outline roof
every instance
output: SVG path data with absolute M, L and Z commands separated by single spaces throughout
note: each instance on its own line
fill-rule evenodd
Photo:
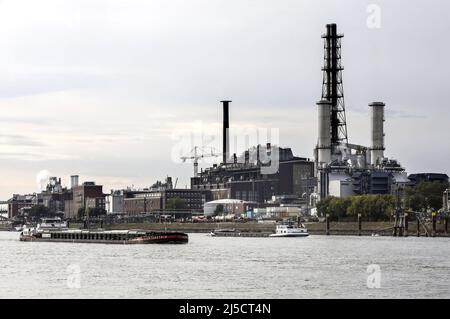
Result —
M 237 199 L 221 199 L 219 200 L 211 201 L 204 204 L 237 204 L 250 203 L 249 201 L 245 201 Z

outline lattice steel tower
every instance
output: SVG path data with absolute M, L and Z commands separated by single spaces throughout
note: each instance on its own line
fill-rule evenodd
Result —
M 324 65 L 322 69 L 323 73 L 322 100 L 327 100 L 331 102 L 331 143 L 332 149 L 334 152 L 339 144 L 348 144 L 344 97 L 342 75 L 343 67 L 341 64 L 341 40 L 344 36 L 341 34 L 337 34 L 337 24 L 326 24 L 326 34 L 322 35 L 324 39 Z

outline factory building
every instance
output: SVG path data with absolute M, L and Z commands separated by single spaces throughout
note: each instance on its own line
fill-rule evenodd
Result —
M 415 186 L 423 182 L 435 182 L 448 183 L 449 181 L 449 177 L 447 174 L 439 173 L 421 173 L 417 174 L 412 174 L 408 176 L 408 178 L 411 182 L 411 186 Z
M 96 185 L 95 182 L 85 182 L 78 186 L 78 177 L 73 177 L 71 180 L 71 189 L 67 191 L 65 203 L 64 208 L 64 214 L 65 218 L 74 219 L 78 218 L 78 212 L 82 209 L 90 209 L 105 210 L 105 196 L 103 193 L 103 185 Z
M 134 190 L 130 189 L 122 190 L 120 195 L 115 191 L 116 197 L 121 196 L 123 197 L 123 213 L 133 216 L 158 211 L 162 211 L 174 209 L 181 209 L 187 211 L 195 211 L 200 212 L 203 208 L 203 204 L 210 198 L 207 192 L 189 189 L 178 189 L 174 188 L 171 177 L 167 177 L 165 182 L 156 181 L 151 187 L 140 190 Z M 177 208 L 171 207 L 177 202 L 181 207 Z
M 229 150 L 229 105 L 230 101 L 223 101 L 223 156 L 221 165 L 216 164 L 198 173 L 198 175 L 191 178 L 191 190 L 209 192 L 212 200 L 232 199 L 252 202 L 263 203 L 278 195 L 294 195 L 299 198 L 305 197 L 305 194 L 311 194 L 314 189 L 314 162 L 306 158 L 294 156 L 291 148 L 283 148 L 266 143 L 266 145 L 257 145 L 245 151 L 240 155 L 234 154 L 230 157 Z M 272 159 L 278 160 L 278 168 L 269 172 L 264 169 L 273 165 Z
M 326 28 L 326 32 L 322 37 L 325 43 L 324 49 L 323 83 L 321 100 L 317 102 L 318 122 L 318 142 L 314 151 L 315 157 L 315 175 L 318 181 L 317 188 L 317 197 L 323 199 L 329 196 L 343 197 L 366 194 L 390 194 L 399 185 L 409 183 L 405 170 L 396 160 L 385 158 L 385 135 L 384 131 L 385 113 L 385 102 L 374 102 L 369 104 L 371 123 L 371 142 L 370 146 L 350 144 L 348 138 L 345 109 L 341 57 L 341 42 L 343 35 L 337 33 L 337 24 L 328 24 Z
M 13 194 L 12 198 L 11 198 L 7 201 L 8 205 L 8 218 L 13 218 L 19 215 L 25 209 L 30 209 L 36 204 L 37 196 L 36 194 L 29 194 L 23 195 L 17 194 Z
M 124 192 L 123 207 L 123 211 L 128 215 L 136 215 L 154 212 L 163 210 L 174 209 L 170 206 L 171 200 L 181 200 L 182 204 L 181 209 L 188 211 L 200 211 L 203 209 L 203 205 L 205 201 L 205 196 L 203 192 L 189 189 L 168 189 L 166 190 L 154 191 L 148 190 L 126 191 Z
M 253 210 L 257 205 L 257 203 L 234 199 L 223 199 L 217 200 L 205 203 L 203 212 L 205 216 L 214 216 L 227 215 L 240 216 L 247 213 L 249 211 Z
M 109 214 L 120 214 L 124 213 L 124 191 L 122 190 L 111 190 L 111 193 L 105 196 L 105 205 L 106 213 Z

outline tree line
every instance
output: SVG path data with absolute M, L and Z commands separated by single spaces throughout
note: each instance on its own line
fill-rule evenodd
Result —
M 333 197 L 329 197 L 317 203 L 317 211 L 319 216 L 324 217 L 328 214 L 332 220 L 356 219 L 359 213 L 366 221 L 385 221 L 390 219 L 393 215 L 398 207 L 404 210 L 408 210 L 417 212 L 438 211 L 442 208 L 442 200 L 443 192 L 449 187 L 449 183 L 435 182 L 422 182 L 414 187 L 408 187 L 401 191 L 398 196 L 390 195 L 365 195 L 342 198 Z

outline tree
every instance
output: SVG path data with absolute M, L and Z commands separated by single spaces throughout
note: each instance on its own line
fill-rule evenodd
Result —
M 185 202 L 184 200 L 178 197 L 176 197 L 168 200 L 165 206 L 165 208 L 170 210 L 173 209 L 183 209 L 186 207 Z
M 372 221 L 379 221 L 388 220 L 395 210 L 396 202 L 394 196 L 390 195 L 382 195 L 380 194 L 376 195 L 373 194 L 369 195 L 355 196 L 351 198 L 351 204 L 348 209 L 348 215 L 350 216 L 357 217 L 359 213 L 364 219 Z
M 80 220 L 84 218 L 82 217 L 89 216 L 89 218 L 99 217 L 106 214 L 106 210 L 102 208 L 96 207 L 87 207 L 89 208 L 80 207 L 78 210 L 78 219 Z
M 328 214 L 331 219 L 335 219 L 344 218 L 347 216 L 347 210 L 351 203 L 351 198 L 340 198 L 331 196 L 319 202 L 316 205 L 319 216 L 324 217 Z
M 218 204 L 215 209 L 214 212 L 215 215 L 220 215 L 224 213 L 224 205 L 222 204 Z
M 95 208 L 90 207 L 88 208 L 89 216 L 90 217 L 98 217 L 106 214 L 106 210 L 98 207 L 93 207 Z
M 377 221 L 389 219 L 392 213 L 394 212 L 396 203 L 394 197 L 390 195 L 363 195 L 359 196 L 355 196 L 345 198 L 329 197 L 319 202 L 317 205 L 318 214 L 323 217 L 328 214 L 331 219 L 336 220 L 343 219 L 347 217 L 351 217 L 356 218 L 359 214 L 367 220 Z
M 449 187 L 449 183 L 435 182 L 420 182 L 417 186 L 410 188 L 406 189 L 406 194 L 405 198 L 406 206 L 410 209 L 414 211 L 425 211 L 429 209 L 436 211 L 442 208 L 442 200 L 443 192 Z

